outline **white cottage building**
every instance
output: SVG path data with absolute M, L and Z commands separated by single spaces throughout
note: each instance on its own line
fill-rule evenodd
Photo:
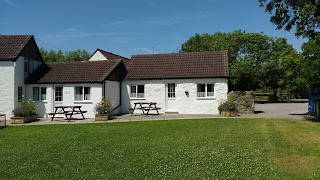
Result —
M 82 105 L 82 110 L 87 111 L 85 118 L 93 118 L 95 113 L 94 106 L 104 98 L 110 99 L 113 104 L 114 114 L 125 113 L 130 113 L 129 109 L 133 107 L 133 102 L 156 102 L 158 107 L 161 107 L 160 113 L 199 114 L 218 114 L 218 105 L 227 98 L 228 84 L 227 80 L 228 74 L 228 60 L 226 51 L 161 54 L 143 55 L 133 55 L 131 59 L 98 49 L 93 54 L 88 61 L 72 62 L 60 62 L 44 63 L 33 36 L 12 36 L 0 35 L 0 90 L 2 101 L 0 108 L 0 113 L 6 113 L 9 118 L 12 111 L 23 97 L 34 100 L 38 104 L 37 112 L 40 117 L 48 117 L 48 113 L 53 112 L 55 106 L 62 105 Z
M 0 113 L 4 113 L 8 117 L 12 116 L 12 110 L 18 106 L 18 102 L 24 97 L 26 96 L 26 90 L 25 79 L 28 78 L 31 73 L 43 63 L 43 60 L 37 45 L 33 36 L 29 35 L 0 35 L 0 95 L 1 99 L 0 108 Z
M 227 80 L 228 74 L 228 59 L 227 51 L 212 51 L 210 52 L 199 52 L 183 53 L 161 54 L 139 55 L 133 55 L 129 64 L 127 65 L 128 73 L 122 83 L 121 102 L 121 111 L 124 113 L 129 113 L 129 108 L 133 107 L 133 103 L 142 101 L 151 102 L 157 102 L 157 107 L 161 107 L 160 113 L 198 114 L 218 114 L 218 107 L 221 102 L 227 100 L 228 84 Z

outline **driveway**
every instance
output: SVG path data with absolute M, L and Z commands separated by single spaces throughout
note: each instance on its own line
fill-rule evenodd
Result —
M 302 102 L 304 103 L 275 103 L 259 104 L 255 104 L 255 114 L 243 114 L 239 117 L 250 118 L 268 118 L 289 119 L 310 119 L 310 116 L 308 116 L 308 103 Z

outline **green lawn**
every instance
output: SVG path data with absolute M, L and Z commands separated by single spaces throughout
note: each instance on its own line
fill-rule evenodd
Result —
M 51 125 L 17 126 L 0 129 L 0 179 L 112 179 L 168 179 L 231 178 L 320 178 L 320 123 L 305 121 L 289 120 L 243 119 L 207 119 L 203 120 L 184 120 L 140 122 L 69 125 Z

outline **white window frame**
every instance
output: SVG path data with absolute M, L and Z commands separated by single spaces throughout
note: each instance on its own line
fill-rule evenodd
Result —
M 197 95 L 197 98 L 201 99 L 202 98 L 215 98 L 215 83 L 197 83 L 197 88 L 196 86 L 197 90 L 196 88 Z M 208 93 L 208 85 L 213 85 L 213 95 L 211 96 L 212 95 L 208 96 L 209 91 Z M 199 85 L 205 85 L 205 92 L 199 92 Z M 204 93 L 204 95 L 199 96 L 199 93 Z
M 145 99 L 145 85 L 143 84 L 137 84 L 135 85 L 129 85 L 129 91 L 130 99 Z M 143 93 L 139 93 L 138 90 L 139 90 L 138 86 L 143 86 Z M 132 88 L 136 89 L 134 90 L 136 91 L 132 93 Z
M 58 85 L 54 87 L 54 101 L 57 102 L 63 102 L 63 97 L 64 99 L 63 95 L 64 97 L 63 92 L 63 88 L 65 88 L 61 85 Z M 61 91 L 57 91 L 57 88 L 61 88 Z M 58 92 L 62 94 L 60 95 L 61 94 L 57 95 Z M 61 99 L 59 100 L 56 99 Z
M 85 101 L 90 102 L 92 101 L 92 97 L 91 88 L 90 86 L 84 86 L 78 85 L 80 86 L 75 86 L 74 89 L 74 101 L 77 102 L 81 102 Z M 77 88 L 81 88 L 81 94 L 77 94 Z M 89 94 L 85 94 L 85 89 L 89 88 L 87 89 L 89 89 Z M 80 95 L 78 98 L 77 95 Z M 90 96 L 85 96 L 88 95 Z
M 47 100 L 47 87 L 35 86 L 32 88 L 32 97 L 33 101 L 41 101 L 46 102 Z M 35 99 L 34 89 L 37 88 L 38 90 L 38 99 Z M 45 89 L 44 94 L 42 94 L 42 89 Z M 44 97 L 41 95 L 45 95 Z
M 168 83 L 167 86 L 167 98 L 171 99 L 175 99 L 176 97 L 176 83 Z

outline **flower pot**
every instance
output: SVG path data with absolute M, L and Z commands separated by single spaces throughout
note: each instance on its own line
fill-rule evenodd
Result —
M 32 122 L 37 121 L 37 114 L 32 115 L 23 117 L 11 117 L 11 124 L 19 124 L 28 123 Z
M 109 119 L 110 119 L 108 114 L 96 114 L 95 116 L 95 120 L 98 121 L 105 121 Z

